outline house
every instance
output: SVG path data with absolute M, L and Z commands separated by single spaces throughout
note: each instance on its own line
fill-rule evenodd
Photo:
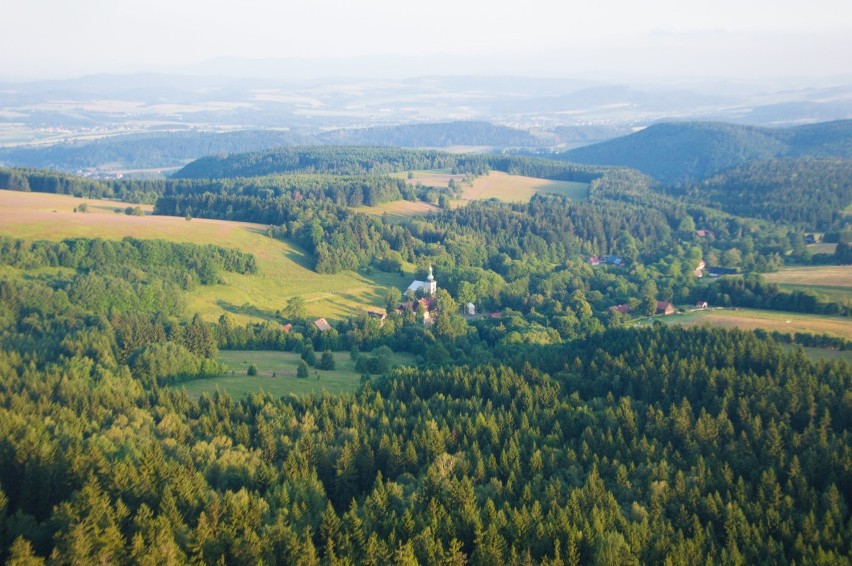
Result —
M 706 301 L 698 301 L 700 302 L 696 303 L 696 308 L 699 309 L 703 310 L 707 309 L 709 305 L 708 304 Z
M 610 255 L 605 259 L 605 263 L 608 265 L 612 265 L 619 266 L 623 265 L 623 259 L 614 255 Z
M 410 310 L 418 310 L 418 307 L 423 306 L 423 320 L 425 324 L 437 314 L 436 310 L 437 302 L 434 297 L 424 297 L 416 301 L 408 301 L 399 305 L 395 310 L 396 313 L 403 314 Z
M 588 261 L 589 261 L 590 265 L 595 266 L 600 265 L 603 261 L 603 259 L 599 257 L 595 256 L 591 256 Z
M 700 237 L 714 237 L 714 232 L 710 230 L 702 229 L 700 230 L 696 230 L 695 234 Z
M 467 312 L 468 316 L 475 316 L 475 306 L 472 302 L 468 302 L 466 305 Z
M 289 323 L 282 326 L 282 331 L 285 333 L 289 333 L 292 329 L 292 324 Z
M 320 331 L 324 331 L 331 330 L 332 328 L 330 324 L 323 318 L 319 318 L 313 323 Z
M 499 311 L 497 312 L 493 312 L 489 314 L 489 318 L 495 319 L 500 318 L 502 318 L 503 314 L 503 313 Z
M 734 275 L 738 273 L 736 269 L 729 268 L 715 267 L 709 267 L 708 269 L 710 277 L 718 277 L 728 275 Z
M 610 310 L 624 314 L 630 313 L 631 309 L 628 304 L 619 304 L 621 305 L 617 305 L 610 307 L 609 311 Z
M 674 314 L 675 308 L 671 302 L 658 301 L 657 304 L 656 314 L 669 315 Z
M 818 237 L 814 234 L 807 234 L 804 239 L 804 243 L 807 244 L 814 244 L 818 242 Z

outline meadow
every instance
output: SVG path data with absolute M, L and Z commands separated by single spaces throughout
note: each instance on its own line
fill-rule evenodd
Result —
M 587 199 L 589 185 L 585 183 L 550 180 L 509 174 L 493 170 L 486 175 L 476 177 L 471 184 L 463 182 L 464 175 L 441 170 L 412 171 L 412 179 L 407 179 L 407 173 L 395 175 L 401 178 L 406 178 L 408 183 L 413 184 L 419 183 L 428 186 L 447 187 L 451 179 L 462 185 L 463 191 L 462 198 L 454 203 L 457 206 L 476 200 L 484 200 L 492 198 L 508 202 L 527 202 L 536 194 L 540 192 L 564 195 L 575 200 Z
M 414 216 L 426 214 L 430 212 L 440 210 L 438 207 L 422 201 L 410 201 L 400 200 L 380 204 L 376 206 L 363 206 L 355 208 L 353 210 L 377 217 L 382 217 L 393 223 L 403 222 Z
M 297 367 L 301 359 L 299 354 L 291 352 L 267 351 L 220 351 L 219 360 L 230 368 L 228 372 L 212 378 L 194 380 L 174 385 L 178 389 L 184 388 L 190 396 L 196 398 L 203 393 L 213 393 L 217 388 L 237 399 L 262 391 L 278 396 L 315 394 L 325 391 L 333 394 L 352 392 L 356 390 L 360 384 L 361 374 L 355 371 L 355 362 L 351 360 L 348 352 L 333 352 L 336 364 L 335 370 L 322 370 L 311 368 L 308 378 L 296 378 Z M 414 358 L 411 354 L 395 353 L 391 359 L 391 366 L 414 364 Z M 247 371 L 250 364 L 255 364 L 258 370 L 257 376 L 248 376 Z
M 783 289 L 787 291 L 800 290 L 806 290 L 823 295 L 834 301 L 841 302 L 852 302 L 852 266 L 798 266 L 794 267 L 785 267 L 777 272 L 762 275 L 766 281 L 778 284 Z
M 713 308 L 706 310 L 695 310 L 680 314 L 654 317 L 652 321 L 644 320 L 634 323 L 638 325 L 649 324 L 653 321 L 686 326 L 709 325 L 749 330 L 762 329 L 770 332 L 775 331 L 792 335 L 797 332 L 816 334 L 825 334 L 852 340 L 852 319 L 846 318 L 752 309 Z
M 308 315 L 339 320 L 369 309 L 383 308 L 387 288 L 393 285 L 403 291 L 410 281 L 408 277 L 380 272 L 369 276 L 349 271 L 330 275 L 319 274 L 309 269 L 309 259 L 299 247 L 266 235 L 266 227 L 258 224 L 194 218 L 188 221 L 183 218 L 150 215 L 151 207 L 142 205 L 144 216 L 130 216 L 123 213 L 128 203 L 102 200 L 81 199 L 65 195 L 0 191 L 0 234 L 19 238 L 55 240 L 77 237 L 98 237 L 106 239 L 120 239 L 127 236 L 204 244 L 211 243 L 252 253 L 257 257 L 259 272 L 253 275 L 223 273 L 222 284 L 199 287 L 187 299 L 189 312 L 198 312 L 207 320 L 215 321 L 225 312 L 232 313 L 239 322 L 274 319 L 276 311 L 284 307 L 289 297 L 299 295 L 304 298 Z M 88 209 L 87 213 L 74 212 L 74 208 L 85 202 Z

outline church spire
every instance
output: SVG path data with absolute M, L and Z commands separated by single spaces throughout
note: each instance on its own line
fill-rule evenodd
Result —
M 429 267 L 429 272 L 427 278 L 428 281 L 433 281 L 434 279 L 434 278 L 432 266 L 431 263 Z

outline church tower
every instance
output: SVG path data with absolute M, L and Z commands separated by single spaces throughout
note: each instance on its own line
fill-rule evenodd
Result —
M 435 297 L 437 288 L 437 283 L 434 277 L 432 267 L 430 263 L 429 271 L 427 279 L 427 285 L 426 285 L 429 296 Z

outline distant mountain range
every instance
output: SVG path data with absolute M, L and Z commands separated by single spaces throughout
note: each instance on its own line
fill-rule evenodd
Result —
M 664 183 L 676 183 L 703 179 L 723 171 L 752 161 L 785 157 L 833 157 L 847 159 L 852 158 L 852 120 L 842 120 L 789 128 L 767 128 L 707 122 L 660 123 L 632 134 L 593 145 L 578 148 L 558 154 L 558 158 L 567 161 L 586 164 L 627 166 L 647 174 Z

